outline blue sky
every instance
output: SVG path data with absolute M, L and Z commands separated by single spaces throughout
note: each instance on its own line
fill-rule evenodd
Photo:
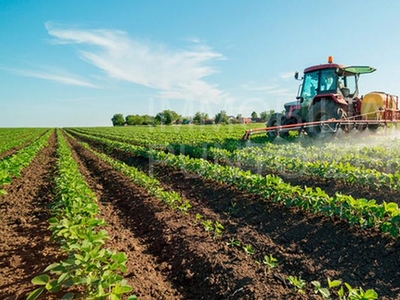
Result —
M 0 127 L 28 127 L 109 126 L 114 113 L 155 115 L 165 109 L 172 109 L 184 116 L 193 116 L 196 111 L 206 112 L 212 117 L 223 109 L 229 114 L 249 116 L 252 111 L 282 110 L 284 103 L 295 99 L 299 83 L 293 79 L 293 74 L 311 65 L 325 63 L 328 55 L 333 55 L 335 62 L 347 65 L 368 65 L 378 68 L 376 72 L 360 78 L 361 93 L 377 90 L 400 95 L 400 62 L 399 58 L 400 34 L 400 2 L 395 0 L 372 1 L 368 0 L 305 1 L 233 0 L 142 0 L 63 0 L 0 0 Z

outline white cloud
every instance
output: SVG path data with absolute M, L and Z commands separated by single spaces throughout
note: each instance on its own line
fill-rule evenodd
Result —
M 287 80 L 288 79 L 293 79 L 294 77 L 295 72 L 289 71 L 291 72 L 284 72 L 280 74 L 280 78 Z
M 11 72 L 23 76 L 44 79 L 49 80 L 57 82 L 68 85 L 72 85 L 86 87 L 97 88 L 97 86 L 75 75 L 67 73 L 54 70 L 27 70 L 7 69 Z
M 277 85 L 256 85 L 253 83 L 245 83 L 247 84 L 242 84 L 242 88 L 248 91 L 269 91 L 273 90 L 277 88 Z
M 203 79 L 217 72 L 211 65 L 212 61 L 224 59 L 222 55 L 201 44 L 196 39 L 196 45 L 190 50 L 171 50 L 162 45 L 155 44 L 148 41 L 141 41 L 130 38 L 125 32 L 117 30 L 87 30 L 57 26 L 51 23 L 45 23 L 46 27 L 50 35 L 57 39 L 53 42 L 64 44 L 69 43 L 82 45 L 79 52 L 80 58 L 102 70 L 111 78 L 130 82 L 158 90 L 160 97 L 190 100 L 221 101 L 230 95 L 219 89 L 217 85 L 210 84 Z

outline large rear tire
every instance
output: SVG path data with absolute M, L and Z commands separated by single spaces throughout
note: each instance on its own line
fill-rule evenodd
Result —
M 307 122 L 313 122 L 326 121 L 330 119 L 342 119 L 344 115 L 343 111 L 337 103 L 332 100 L 325 99 L 321 99 L 320 101 L 313 104 L 308 113 L 307 118 Z M 338 127 L 338 123 L 327 123 L 329 124 L 313 125 L 315 126 L 306 127 L 306 131 L 309 136 L 314 138 L 323 139 L 331 137 L 337 132 Z
M 266 126 L 269 127 L 281 126 L 284 125 L 285 117 L 283 114 L 279 113 L 275 113 L 271 115 L 271 116 L 268 120 Z M 278 131 L 267 131 L 267 136 L 272 139 L 275 139 L 278 135 L 282 136 L 286 133 L 278 133 Z

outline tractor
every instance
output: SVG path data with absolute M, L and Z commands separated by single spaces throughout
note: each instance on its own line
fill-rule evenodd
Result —
M 296 101 L 289 102 L 284 105 L 285 113 L 275 113 L 271 115 L 266 124 L 266 128 L 253 129 L 247 130 L 243 137 L 246 141 L 253 134 L 266 132 L 267 136 L 273 139 L 278 136 L 286 137 L 290 131 L 302 131 L 312 138 L 323 139 L 334 135 L 341 129 L 346 132 L 355 129 L 362 131 L 367 128 L 373 131 L 377 130 L 380 126 L 385 126 L 389 123 L 397 124 L 400 120 L 400 113 L 398 109 L 398 97 L 382 92 L 372 92 L 360 97 L 358 86 L 359 75 L 373 73 L 377 69 L 367 66 L 346 66 L 332 62 L 333 58 L 329 55 L 328 63 L 309 67 L 304 70 L 304 74 L 300 79 L 298 71 L 294 74 L 295 79 L 302 81 L 299 87 Z

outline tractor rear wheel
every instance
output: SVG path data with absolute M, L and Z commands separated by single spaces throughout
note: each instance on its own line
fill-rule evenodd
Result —
M 286 119 L 284 115 L 280 113 L 275 113 L 271 115 L 267 122 L 266 126 L 269 127 L 281 126 L 284 125 L 285 119 Z M 267 136 L 272 139 L 276 138 L 279 135 L 284 136 L 285 133 L 283 133 L 279 134 L 278 131 L 274 130 L 275 131 L 267 131 Z
M 331 100 L 325 99 L 321 99 L 320 101 L 313 104 L 308 113 L 307 118 L 307 122 L 315 122 L 326 121 L 332 119 L 342 119 L 344 115 L 343 111 L 337 103 Z M 322 124 L 306 127 L 307 134 L 311 137 L 324 139 L 333 136 L 336 132 L 338 127 L 338 123 L 330 123 L 326 124 Z

